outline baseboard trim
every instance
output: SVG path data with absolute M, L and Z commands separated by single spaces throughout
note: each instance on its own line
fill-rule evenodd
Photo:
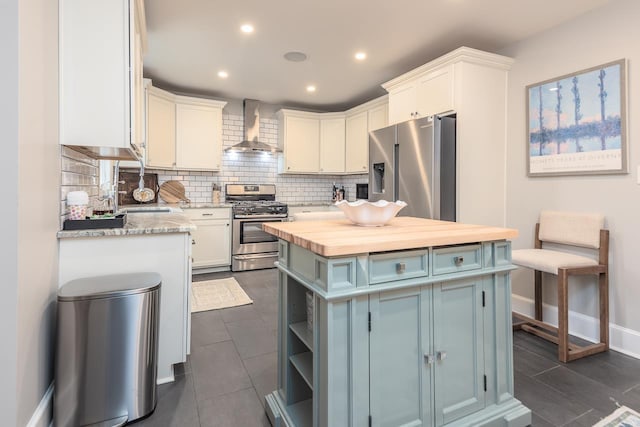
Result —
M 614 350 L 632 357 L 640 359 L 640 332 L 611 323 L 609 324 L 610 344 L 610 348 Z M 593 342 L 597 342 L 599 338 L 599 319 L 589 316 L 569 310 L 569 326 L 570 334 L 583 339 Z M 534 300 L 518 295 L 512 294 L 512 311 L 531 317 L 534 317 Z M 557 327 L 557 307 L 543 303 L 543 318 L 551 324 Z
M 54 382 L 52 381 L 38 405 L 29 421 L 26 425 L 26 427 L 49 427 L 53 425 L 53 404 Z

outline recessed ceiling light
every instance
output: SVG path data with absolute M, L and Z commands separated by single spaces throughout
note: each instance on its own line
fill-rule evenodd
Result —
M 308 85 L 306 88 L 307 92 L 308 92 L 312 93 L 316 91 L 316 87 L 313 85 Z
M 360 51 L 360 52 L 355 53 L 355 59 L 361 61 L 365 59 L 366 59 L 367 56 L 365 52 Z
M 250 24 L 243 24 L 240 28 L 242 32 L 246 33 L 250 33 L 254 32 L 254 27 Z
M 291 51 L 284 54 L 284 58 L 289 61 L 294 62 L 301 62 L 306 60 L 307 59 L 307 55 L 302 52 L 295 51 Z
M 226 78 L 228 77 L 228 73 L 226 71 L 222 70 L 217 73 L 217 74 L 219 78 L 227 79 Z

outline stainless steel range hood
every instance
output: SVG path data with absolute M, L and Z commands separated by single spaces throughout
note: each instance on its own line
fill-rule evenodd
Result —
M 225 151 L 249 151 L 272 152 L 280 152 L 280 149 L 265 142 L 259 141 L 260 116 L 259 114 L 260 102 L 256 100 L 246 99 L 243 102 L 244 130 L 243 141 L 225 149 Z

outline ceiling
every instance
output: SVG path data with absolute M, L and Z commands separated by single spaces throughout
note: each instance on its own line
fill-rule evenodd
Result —
M 461 46 L 466 46 L 493 52 L 605 4 L 611 0 L 281 0 L 274 2 L 259 0 L 216 1 L 208 0 L 145 0 L 148 37 L 148 49 L 144 59 L 145 77 L 152 78 L 156 86 L 184 93 L 235 99 L 252 98 L 269 103 L 325 111 L 340 111 L 384 94 L 380 84 Z M 282 57 L 288 51 L 303 51 L 309 58 L 303 62 L 289 62 Z M 256 28 L 252 34 L 241 33 L 240 25 L 251 23 Z M 367 59 L 359 62 L 353 58 L 356 51 L 366 51 Z M 228 71 L 229 77 L 223 80 L 217 76 L 219 70 Z M 307 93 L 306 88 L 310 83 L 317 87 L 316 93 Z

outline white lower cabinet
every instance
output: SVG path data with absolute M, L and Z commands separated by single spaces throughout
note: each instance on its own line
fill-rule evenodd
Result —
M 229 267 L 231 263 L 231 208 L 223 208 L 186 209 L 185 214 L 189 217 L 190 221 L 196 225 L 197 229 L 191 233 L 192 241 L 192 256 L 193 262 L 192 266 L 196 274 L 202 269 L 225 267 Z
M 74 279 L 97 276 L 139 272 L 157 272 L 162 278 L 160 304 L 157 383 L 174 381 L 173 364 L 184 363 L 190 351 L 190 292 L 191 288 L 190 249 L 190 235 L 186 232 L 179 233 L 168 233 L 115 236 L 106 236 L 59 239 L 59 285 L 61 286 Z

